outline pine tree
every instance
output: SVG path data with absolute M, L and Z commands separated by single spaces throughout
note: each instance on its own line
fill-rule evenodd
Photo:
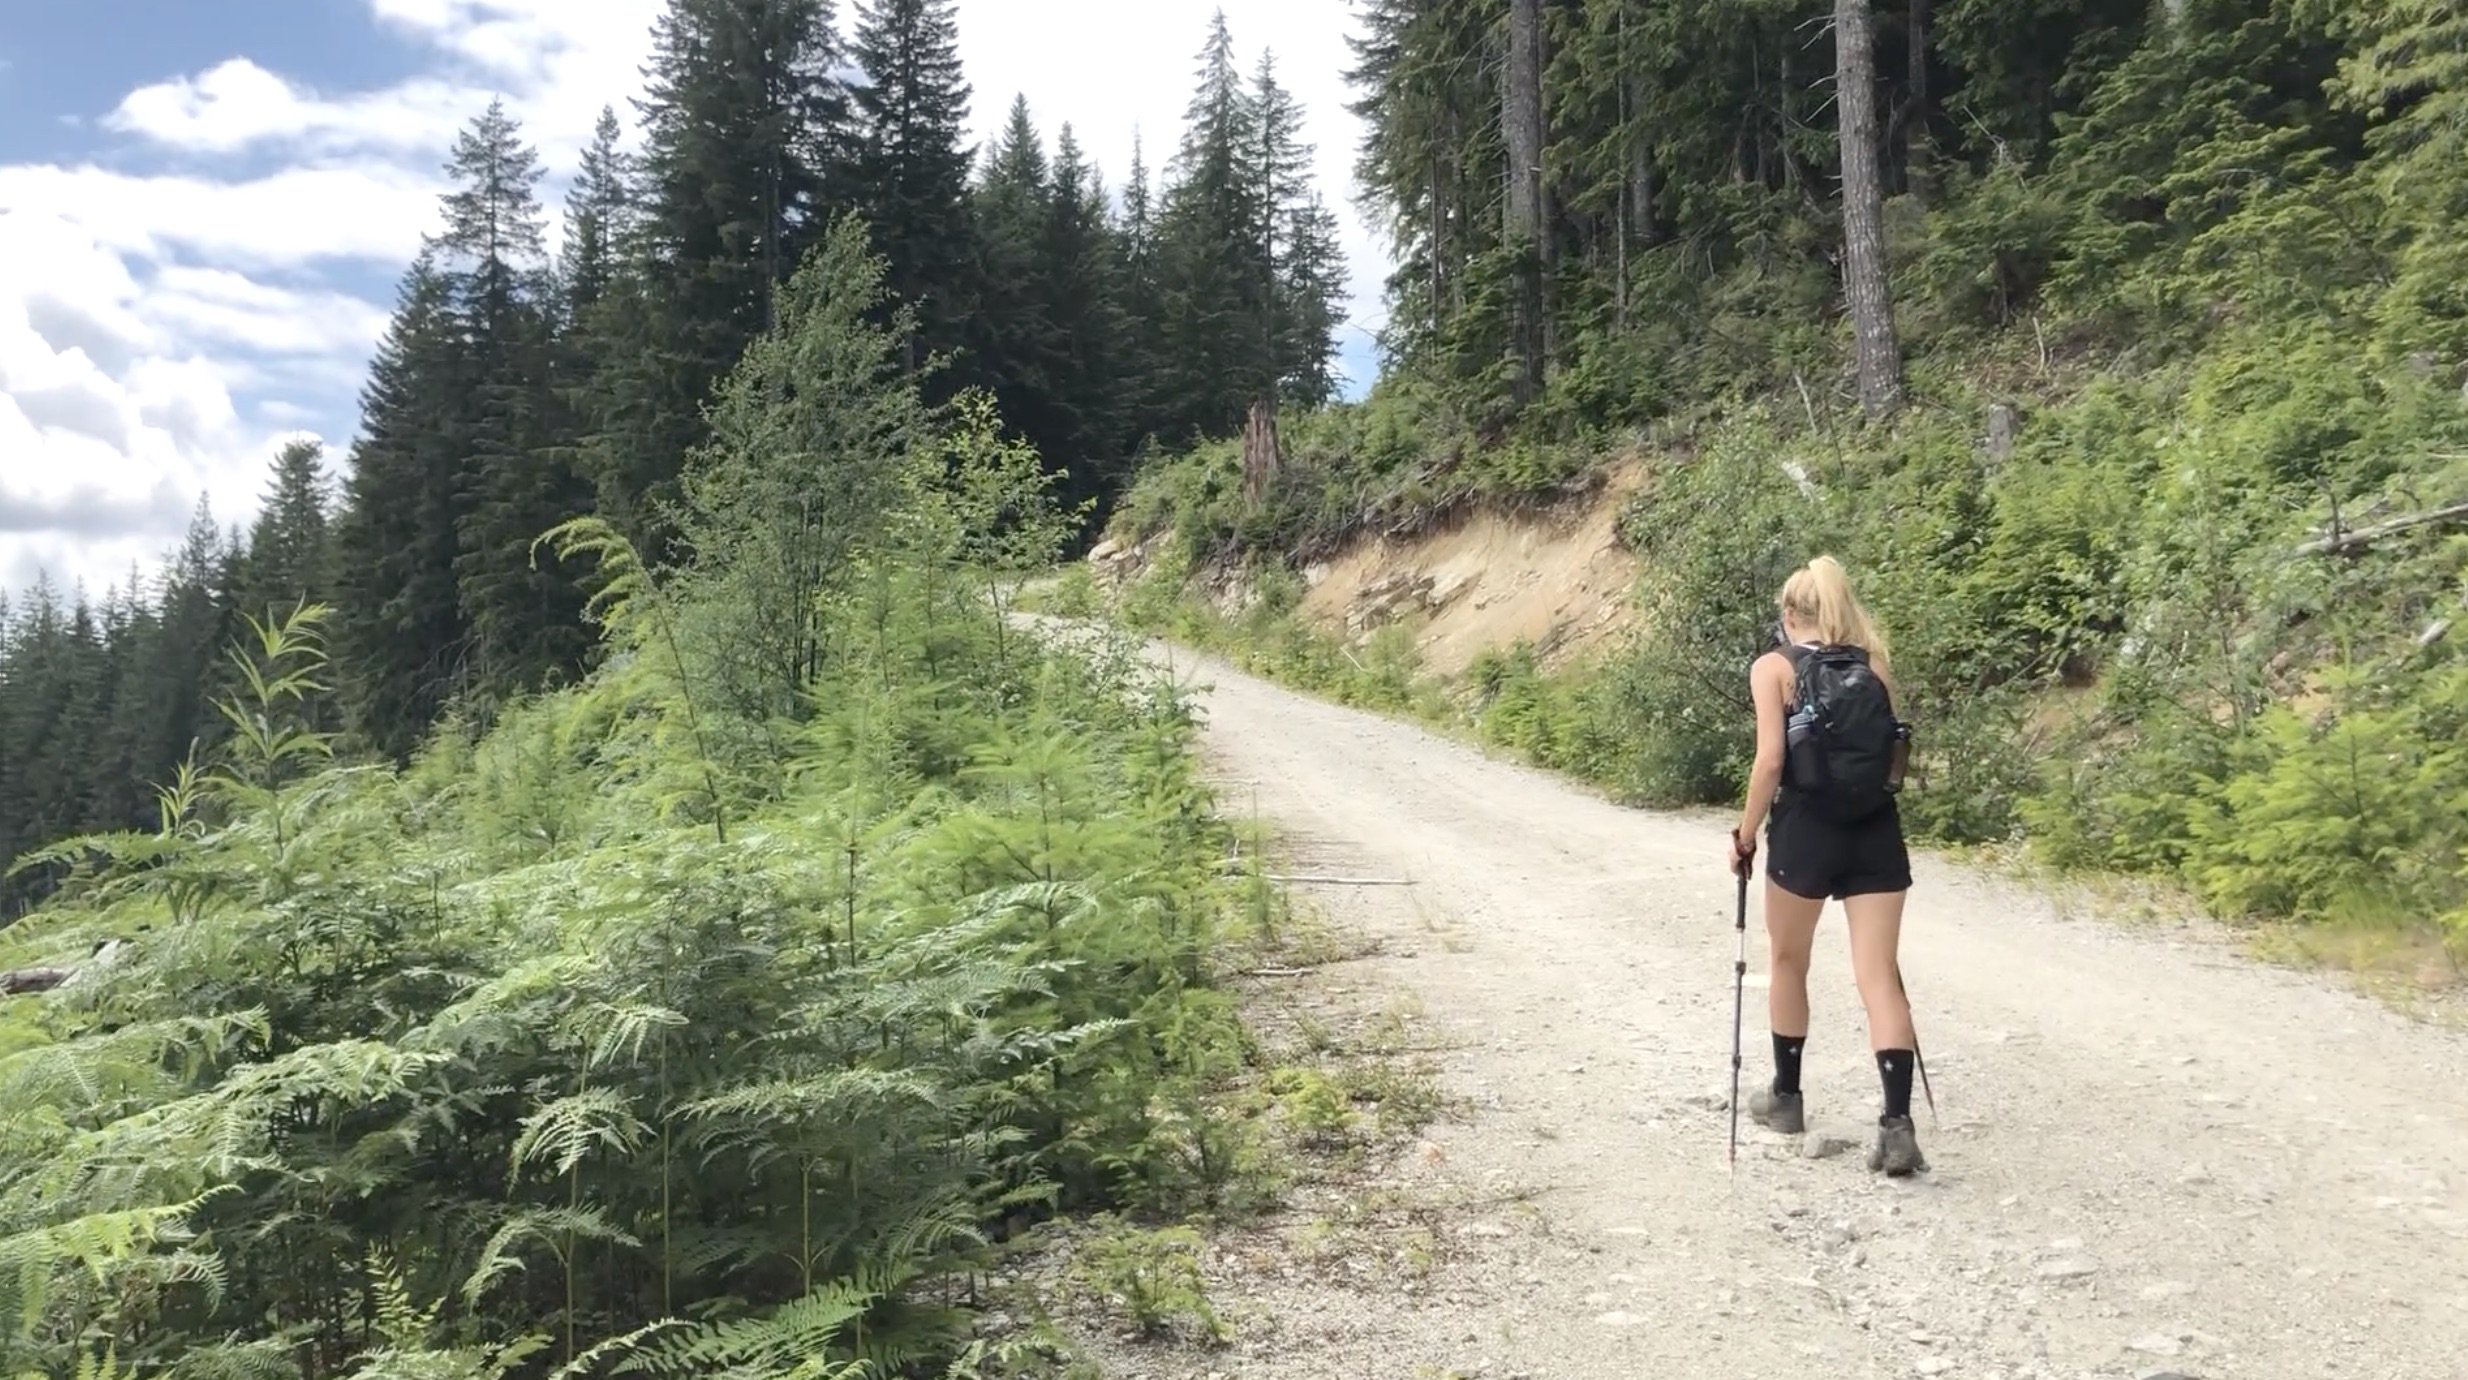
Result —
M 596 121 L 593 141 L 586 149 L 566 203 L 564 243 L 561 248 L 558 276 L 562 309 L 561 327 L 570 334 L 589 332 L 596 307 L 605 299 L 621 269 L 621 250 L 632 234 L 630 186 L 631 162 L 618 145 L 622 132 L 613 109 L 604 106 Z
M 334 596 L 336 552 L 332 539 L 332 495 L 324 469 L 322 444 L 311 439 L 287 443 L 277 455 L 265 497 L 246 543 L 239 581 L 239 611 L 261 621 L 278 620 L 299 604 L 330 603 Z
M 1055 402 L 1064 347 L 1048 302 L 1048 262 L 1052 176 L 1044 146 L 1024 96 L 1016 97 L 1003 130 L 988 149 L 981 181 L 972 199 L 978 260 L 975 274 L 979 287 L 968 380 L 994 393 L 1002 416 L 1043 452 L 1066 429 Z
M 195 751 L 209 753 L 228 731 L 213 703 L 228 682 L 227 646 L 242 627 L 233 596 L 235 560 L 208 504 L 201 498 L 182 544 L 163 578 L 154 645 L 133 672 L 132 699 L 142 706 L 138 721 L 151 730 L 130 753 L 133 771 L 163 773 L 148 779 L 123 781 L 133 794 L 167 777 L 169 768 Z M 115 824 L 124 828 L 145 822 L 126 807 Z
M 1240 425 L 1252 402 L 1270 396 L 1275 376 L 1262 342 L 1272 270 L 1265 260 L 1269 207 L 1260 189 L 1256 111 L 1236 65 L 1231 32 L 1219 10 L 1200 56 L 1199 84 L 1186 112 L 1184 133 L 1161 210 L 1156 258 L 1160 288 L 1160 335 L 1169 374 L 1161 383 L 1162 422 L 1169 441 L 1229 433 Z
M 914 308 L 917 330 L 908 340 L 912 368 L 926 355 L 958 349 L 972 309 L 969 174 L 973 153 L 964 143 L 972 93 L 959 60 L 956 0 L 875 0 L 860 12 L 854 56 L 868 79 L 853 92 L 857 121 L 854 179 L 878 249 L 888 262 L 891 298 Z
M 2393 288 L 2382 308 L 2386 334 L 2409 352 L 2436 346 L 2453 361 L 2468 359 L 2468 251 L 2455 230 L 2468 208 L 2468 67 L 2468 4 L 2460 0 L 2406 0 L 2380 5 L 2332 5 L 2329 0 L 2308 0 L 2323 11 L 2321 19 L 2354 43 L 2333 88 L 2342 107 L 2372 119 L 2371 146 L 2379 156 L 2381 191 L 2402 212 Z
M 854 200 L 847 172 L 850 139 L 848 92 L 834 70 L 841 56 L 829 0 L 673 0 L 654 28 L 647 95 L 637 103 L 645 118 L 633 298 L 614 314 L 625 330 L 592 387 L 593 470 L 602 510 L 621 516 L 653 561 L 670 556 L 668 520 L 686 453 L 707 434 L 703 413 L 714 383 L 773 320 L 776 293 L 832 218 Z
M 1344 304 L 1348 293 L 1347 270 L 1336 216 L 1316 188 L 1298 205 L 1283 209 L 1285 256 L 1277 276 L 1280 394 L 1287 403 L 1307 409 L 1320 408 L 1338 399 L 1341 384 L 1336 367 L 1338 348 L 1336 333 L 1345 320 Z
M 1344 266 L 1335 218 L 1322 201 L 1311 177 L 1312 146 L 1302 138 L 1303 111 L 1276 80 L 1273 56 L 1264 53 L 1253 84 L 1253 123 L 1257 138 L 1256 167 L 1259 178 L 1261 259 L 1264 270 L 1261 372 L 1269 382 L 1268 399 L 1317 408 L 1334 398 L 1334 333 L 1344 286 Z
M 453 573 L 460 546 L 462 427 L 460 402 L 476 381 L 468 376 L 468 355 L 460 348 L 455 283 L 439 266 L 434 246 L 423 251 L 403 276 L 395 315 L 373 361 L 362 393 L 360 433 L 351 454 L 337 544 L 342 559 L 333 647 L 350 726 L 359 739 L 383 755 L 405 761 L 463 679 L 469 631 Z
M 533 559 L 538 537 L 589 508 L 588 492 L 548 432 L 556 413 L 551 351 L 556 305 L 545 250 L 545 224 L 535 190 L 543 170 L 501 102 L 494 102 L 459 139 L 447 168 L 455 186 L 443 199 L 445 226 L 435 243 L 447 275 L 468 392 L 462 399 L 455 525 L 459 550 L 452 568 L 459 604 L 469 629 L 472 687 L 497 699 L 575 674 L 588 648 L 580 591 L 552 559 Z
M 1123 308 L 1124 266 L 1101 175 L 1086 159 L 1068 123 L 1059 132 L 1049 188 L 1046 231 L 1042 251 L 1045 308 L 1055 342 L 1052 384 L 1054 434 L 1037 447 L 1048 468 L 1069 475 L 1062 497 L 1075 509 L 1082 501 L 1106 499 L 1121 482 L 1120 465 L 1128 450 L 1131 411 L 1123 391 L 1128 319 Z

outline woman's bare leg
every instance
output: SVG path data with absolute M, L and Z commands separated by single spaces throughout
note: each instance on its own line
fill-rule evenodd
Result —
M 1898 974 L 1899 936 L 1907 892 L 1853 896 L 1845 902 L 1855 978 L 1867 1013 L 1872 1049 L 1879 1051 L 1915 1049 L 1912 1014 Z
M 1807 985 L 1815 935 L 1825 902 L 1800 897 L 1769 881 L 1766 888 L 1764 918 L 1769 940 L 1769 1025 L 1777 1035 L 1805 1038 L 1809 1031 L 1811 1015 Z

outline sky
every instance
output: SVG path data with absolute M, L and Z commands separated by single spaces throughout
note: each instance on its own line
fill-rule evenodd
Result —
M 602 105 L 614 105 L 635 143 L 633 108 L 661 0 L 0 0 L 0 591 L 24 592 L 42 575 L 63 593 L 151 580 L 203 502 L 225 528 L 254 517 L 276 452 L 290 438 L 317 437 L 338 473 L 357 424 L 359 390 L 404 268 L 437 221 L 443 162 L 457 130 L 502 96 L 549 169 L 540 196 L 554 212 Z M 1246 74 L 1270 47 L 1283 83 L 1303 101 L 1324 195 L 1342 223 L 1353 293 L 1339 341 L 1348 396 L 1359 396 L 1374 376 L 1385 244 L 1358 209 L 1351 171 L 1360 137 L 1344 79 L 1353 7 L 1342 0 L 959 0 L 962 55 L 973 91 L 972 133 L 987 141 L 1021 95 L 1049 140 L 1068 122 L 1119 195 L 1138 135 L 1154 176 L 1172 154 L 1212 14 L 1224 10 Z

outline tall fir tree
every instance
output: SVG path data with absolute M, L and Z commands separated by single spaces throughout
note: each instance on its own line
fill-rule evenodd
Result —
M 1267 209 L 1259 172 L 1256 109 L 1236 63 L 1233 39 L 1223 12 L 1218 11 L 1200 56 L 1199 83 L 1186 111 L 1183 140 L 1171 168 L 1159 222 L 1157 261 L 1160 284 L 1160 336 L 1170 372 L 1161 387 L 1161 412 L 1168 440 L 1178 442 L 1237 429 L 1252 403 L 1270 397 L 1275 379 L 1262 336 L 1273 269 L 1265 260 Z
M 446 274 L 469 391 L 462 397 L 454 582 L 470 636 L 471 688 L 495 700 L 576 674 L 589 647 L 576 582 L 547 554 L 533 555 L 537 537 L 590 508 L 589 496 L 566 453 L 551 443 L 557 409 L 551 355 L 556 306 L 545 246 L 545 223 L 535 189 L 544 172 L 502 102 L 494 102 L 459 139 L 447 168 L 455 186 L 443 199 L 445 225 L 436 242 Z
M 333 496 L 324 465 L 325 448 L 319 441 L 304 439 L 287 443 L 276 456 L 260 510 L 250 530 L 240 568 L 237 603 L 239 611 L 262 622 L 279 620 L 298 605 L 332 602 L 337 557 L 332 537 Z
M 593 385 L 592 466 L 602 509 L 620 517 L 655 561 L 671 555 L 666 513 L 677 501 L 679 474 L 688 452 L 707 432 L 704 410 L 715 382 L 772 321 L 776 292 L 834 216 L 855 200 L 847 171 L 851 135 L 848 91 L 835 70 L 842 56 L 830 0 L 673 0 L 655 26 L 646 95 L 637 103 L 645 119 L 631 298 L 615 316 L 624 328 Z
M 1130 453 L 1142 454 L 1149 440 L 1163 429 L 1160 395 L 1167 378 L 1160 325 L 1164 313 L 1158 261 L 1158 229 L 1152 177 L 1141 136 L 1135 131 L 1131 164 L 1128 170 L 1118 227 L 1121 266 L 1120 299 L 1126 320 L 1118 360 L 1117 378 Z
M 607 296 L 622 267 L 621 251 L 632 235 L 631 161 L 620 147 L 622 130 L 613 108 L 604 106 L 595 123 L 593 140 L 586 149 L 566 201 L 564 234 L 559 259 L 558 280 L 562 329 L 570 335 L 589 333 L 596 308 Z
M 350 727 L 358 741 L 384 756 L 405 761 L 463 680 L 469 629 L 453 575 L 460 548 L 462 398 L 474 382 L 458 340 L 455 286 L 431 245 L 407 269 L 387 336 L 380 342 L 362 392 L 360 431 L 351 453 L 337 543 L 343 555 L 333 647 Z
M 1089 163 L 1070 124 L 1060 130 L 1050 179 L 1043 254 L 1045 311 L 1054 339 L 1051 386 L 1054 433 L 1039 447 L 1048 467 L 1068 475 L 1063 494 L 1070 503 L 1104 499 L 1121 481 L 1120 469 L 1130 442 L 1131 400 L 1125 396 L 1126 315 L 1123 307 L 1124 265 L 1101 174 Z
M 960 349 L 976 295 L 972 278 L 972 228 L 967 201 L 973 151 L 964 143 L 972 93 L 959 59 L 957 0 L 875 0 L 860 11 L 853 54 L 866 79 L 853 93 L 857 125 L 852 175 L 878 251 L 887 261 L 890 298 L 911 308 L 915 325 L 904 346 L 912 368 L 929 355 Z
M 1066 428 L 1055 403 L 1064 346 L 1051 315 L 1047 269 L 1050 231 L 1051 171 L 1042 139 L 1024 95 L 1015 99 L 1002 132 L 987 150 L 982 178 L 973 197 L 980 292 L 972 333 L 970 381 L 993 392 L 1003 416 L 1044 453 Z
M 1274 56 L 1264 53 L 1253 82 L 1253 127 L 1257 143 L 1254 164 L 1259 181 L 1256 232 L 1261 238 L 1262 285 L 1261 367 L 1270 399 L 1314 408 L 1333 400 L 1336 389 L 1332 368 L 1344 266 L 1335 217 L 1320 198 L 1312 176 L 1313 146 L 1303 138 L 1304 114 L 1298 101 L 1276 80 Z

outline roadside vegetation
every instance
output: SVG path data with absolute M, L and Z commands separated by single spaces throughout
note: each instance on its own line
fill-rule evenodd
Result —
M 1754 77 L 1823 6 L 1664 7 L 1558 36 L 1540 86 L 1551 119 L 1543 248 L 1520 259 L 1517 222 L 1440 217 L 1410 155 L 1463 139 L 1469 159 L 1501 150 L 1413 102 L 1470 35 L 1407 6 L 1377 7 L 1362 75 L 1373 133 L 1364 161 L 1411 250 L 1392 297 L 1394 366 L 1364 403 L 1286 417 L 1280 467 L 1254 501 L 1238 444 L 1208 445 L 1150 465 L 1118 509 L 1112 537 L 1148 560 L 1124 607 L 1134 625 L 1215 640 L 1253 666 L 1355 702 L 1431 715 L 1646 805 L 1735 799 L 1751 743 L 1741 669 L 1770 638 L 1772 591 L 1811 554 L 1842 555 L 1889 626 L 1920 745 L 1909 818 L 1943 844 L 2022 844 L 2050 867 L 2181 885 L 2218 916 L 2447 936 L 2468 953 L 2468 346 L 2443 209 L 2458 198 L 2459 21 L 2444 8 L 2193 0 L 2171 7 L 2059 4 L 2007 25 L 1993 3 L 1934 6 L 1932 28 L 1881 16 L 1876 80 L 1903 133 L 1839 130 L 1823 144 Z M 1513 512 L 1580 496 L 1616 462 L 1647 466 L 1619 530 L 1641 565 L 1636 633 L 1615 649 L 1545 674 L 1531 648 L 1502 647 L 1446 686 L 1416 674 L 1408 626 L 1355 646 L 1287 619 L 1302 571 L 1369 534 L 1412 534 L 1477 508 Z M 1880 189 L 1891 360 L 1863 359 L 1841 258 L 1860 190 L 1836 191 L 1843 149 L 1873 137 L 1888 156 Z M 1602 48 L 1703 56 L 1653 84 L 1630 124 Z M 1639 146 L 1656 176 L 1650 212 L 1610 174 Z M 1693 142 L 1746 109 L 1747 145 Z M 1726 183 L 1747 146 L 1767 177 Z M 1240 594 L 1188 614 L 1182 592 Z

